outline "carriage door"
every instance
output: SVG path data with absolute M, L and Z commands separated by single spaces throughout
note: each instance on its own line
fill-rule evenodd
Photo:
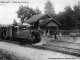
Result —
M 6 30 L 7 30 L 5 26 L 3 29 L 4 38 L 6 38 Z

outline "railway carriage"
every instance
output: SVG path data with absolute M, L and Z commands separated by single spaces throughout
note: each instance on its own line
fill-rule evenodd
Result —
M 10 40 L 17 41 L 23 43 L 31 44 L 35 43 L 40 42 L 41 38 L 40 40 L 40 34 L 37 34 L 37 38 L 34 33 L 33 37 L 32 34 L 32 30 L 29 28 L 25 26 L 20 26 L 8 25 L 10 26 L 1 27 L 0 30 L 0 37 L 3 38 Z M 39 33 L 39 32 L 38 31 L 38 33 Z M 34 39 L 34 37 L 35 37 L 35 38 Z

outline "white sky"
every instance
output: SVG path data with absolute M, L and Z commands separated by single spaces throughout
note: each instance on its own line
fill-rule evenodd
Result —
M 0 24 L 11 24 L 15 18 L 19 23 L 19 19 L 17 17 L 16 11 L 17 11 L 20 5 L 27 6 L 27 5 L 33 8 L 39 7 L 39 8 L 42 12 L 44 9 L 44 5 L 46 1 L 46 0 L 2 0 L 1 2 L 1 0 L 0 1 Z M 55 8 L 56 13 L 60 12 L 58 11 L 63 11 L 65 6 L 70 5 L 72 8 L 73 6 L 73 5 L 77 4 L 78 1 L 80 1 L 80 0 L 54 0 L 50 0 L 53 4 Z M 21 1 L 26 2 L 30 2 L 28 3 L 22 3 L 21 2 Z M 6 3 L 2 3 L 2 1 L 6 1 L 4 2 Z M 14 1 L 17 3 L 13 3 L 13 1 Z M 19 4 L 18 1 L 19 2 L 20 2 Z M 8 2 L 10 3 L 7 3 Z

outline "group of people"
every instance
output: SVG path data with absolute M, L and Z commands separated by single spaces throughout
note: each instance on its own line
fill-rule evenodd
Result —
M 58 36 L 61 41 L 61 39 L 62 33 L 60 31 L 59 35 L 56 31 L 54 34 L 54 38 L 57 39 L 58 39 Z
M 35 29 L 33 30 L 32 31 L 32 37 L 33 37 L 37 40 L 41 40 L 41 34 L 39 30 Z M 58 37 L 61 42 L 62 33 L 60 31 L 59 35 L 56 31 L 54 34 L 54 39 L 58 39 Z

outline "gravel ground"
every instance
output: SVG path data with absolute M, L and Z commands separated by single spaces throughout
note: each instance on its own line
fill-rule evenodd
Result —
M 75 56 L 70 55 L 57 52 L 45 50 L 40 49 L 36 49 L 28 47 L 26 47 L 15 44 L 3 42 L 0 42 L 0 49 L 4 50 L 1 52 L 3 55 L 2 54 L 3 57 L 6 56 L 8 56 L 4 58 L 8 60 L 80 60 L 80 58 Z M 0 60 L 1 60 L 1 59 L 0 58 Z M 1 55 L 1 54 L 0 54 L 0 55 Z M 3 60 L 4 60 L 4 59 L 3 59 Z
M 76 49 L 80 49 L 80 43 L 68 42 L 67 43 L 64 38 L 64 41 L 56 40 L 54 38 L 50 38 L 45 37 L 41 38 L 44 39 L 38 44 L 37 45 L 47 44 L 48 45 L 55 46 L 66 47 Z
M 43 45 L 41 44 L 46 45 L 44 46 L 50 49 L 55 51 L 59 51 L 65 53 L 73 55 L 80 56 L 80 43 L 67 42 L 64 40 L 65 41 L 56 40 L 53 38 L 51 38 L 43 37 L 41 42 L 38 44 L 36 45 Z M 61 47 L 62 47 L 62 48 L 61 49 Z

